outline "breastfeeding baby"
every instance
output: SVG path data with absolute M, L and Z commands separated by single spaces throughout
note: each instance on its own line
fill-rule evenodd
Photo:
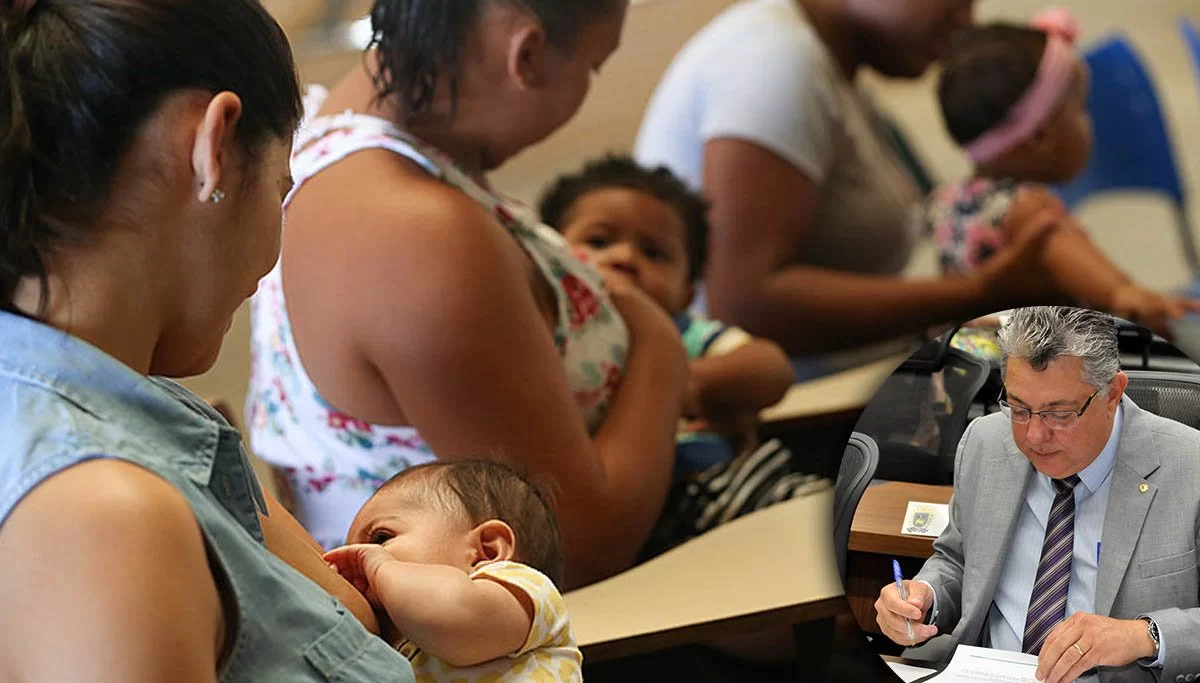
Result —
M 562 597 L 554 584 L 561 579 L 564 563 L 561 542 L 553 511 L 538 489 L 510 467 L 490 461 L 439 461 L 405 470 L 382 486 L 359 511 L 349 531 L 350 544 L 325 553 L 326 562 L 365 595 L 380 615 L 384 635 L 411 661 L 418 683 L 537 681 L 581 681 L 581 660 Z

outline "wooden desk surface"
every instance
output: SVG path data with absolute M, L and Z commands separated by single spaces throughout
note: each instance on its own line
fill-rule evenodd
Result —
M 565 598 L 578 642 L 586 658 L 596 661 L 710 639 L 716 635 L 751 631 L 827 617 L 844 610 L 843 590 L 831 552 L 833 489 L 829 488 L 761 510 L 719 527 L 656 558 L 609 579 L 567 594 Z
M 760 420 L 767 424 L 800 420 L 807 418 L 862 409 L 866 406 L 881 385 L 910 354 L 910 349 L 842 372 L 794 385 L 781 402 L 760 412 Z
M 858 506 L 852 523 L 848 549 L 852 551 L 923 559 L 931 556 L 933 538 L 929 537 L 902 535 L 900 531 L 908 502 L 948 503 L 954 488 L 947 486 L 934 486 L 901 482 L 887 482 L 867 487 Z

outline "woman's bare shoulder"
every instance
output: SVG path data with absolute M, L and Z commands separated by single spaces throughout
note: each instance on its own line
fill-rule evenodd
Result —
M 48 532 L 62 525 L 69 525 L 76 530 L 72 535 L 132 537 L 174 536 L 190 536 L 200 542 L 199 528 L 189 504 L 184 496 L 174 485 L 151 471 L 133 463 L 117 459 L 97 459 L 81 463 L 52 476 L 33 489 L 17 506 L 0 530 L 29 528 Z
M 8 666 L 28 673 L 29 681 L 56 678 L 135 682 L 158 680 L 213 681 L 224 635 L 223 607 L 208 562 L 202 531 L 186 499 L 171 483 L 132 463 L 114 460 L 93 460 L 72 467 L 48 478 L 23 498 L 0 528 L 0 612 L 26 628 L 4 632 L 8 647 L 0 657 L 0 670 Z
M 298 191 L 288 212 L 284 243 L 284 258 L 310 253 L 320 258 L 320 263 L 328 266 L 331 258 L 343 259 L 358 272 L 382 266 L 395 273 L 396 269 L 388 264 L 407 263 L 421 264 L 444 255 L 459 258 L 476 254 L 482 259 L 505 253 L 514 254 L 516 246 L 493 215 L 463 192 L 411 166 L 391 152 L 368 149 L 327 169 Z M 337 268 L 326 267 L 335 278 Z

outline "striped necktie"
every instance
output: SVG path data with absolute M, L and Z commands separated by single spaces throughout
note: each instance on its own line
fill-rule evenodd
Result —
M 1074 489 L 1080 481 L 1079 476 L 1073 475 L 1064 480 L 1052 480 L 1056 493 L 1047 523 L 1041 556 L 1028 610 L 1023 641 L 1023 652 L 1038 655 L 1050 631 L 1066 617 L 1066 609 L 1073 553 L 1075 505 Z

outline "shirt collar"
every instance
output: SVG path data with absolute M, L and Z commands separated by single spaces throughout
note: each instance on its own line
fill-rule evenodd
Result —
M 1094 461 L 1079 473 L 1081 483 L 1087 488 L 1089 495 L 1096 492 L 1108 477 L 1114 467 L 1118 452 L 1123 424 L 1123 405 L 1118 404 L 1110 436 L 1105 446 Z
M 202 485 L 208 484 L 218 443 L 238 434 L 206 403 L 169 380 L 145 377 L 88 342 L 36 321 L 0 310 L 0 374 L 57 394 L 78 408 L 104 422 L 123 426 L 147 447 L 170 447 L 175 461 L 187 475 Z

